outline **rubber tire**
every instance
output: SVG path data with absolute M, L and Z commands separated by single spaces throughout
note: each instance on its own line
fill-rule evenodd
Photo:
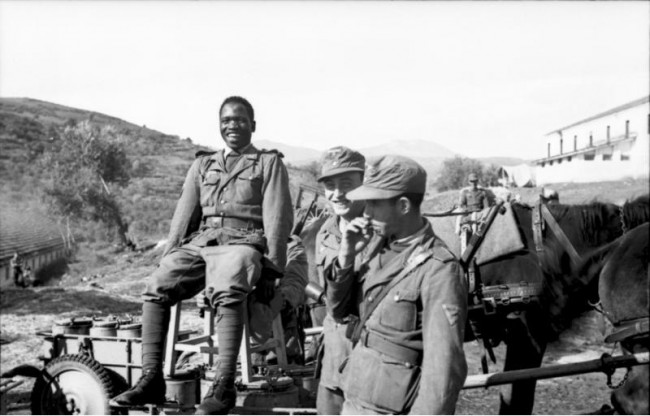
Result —
M 94 413 L 107 415 L 111 413 L 111 408 L 107 402 L 116 394 L 113 381 L 114 377 L 99 363 L 88 356 L 84 355 L 64 355 L 50 361 L 43 370 L 41 375 L 36 380 L 31 395 L 31 408 L 32 414 L 38 415 L 45 414 L 71 414 L 67 408 L 65 403 L 60 400 L 56 403 L 54 399 L 50 380 L 53 380 L 65 373 L 72 372 L 81 372 L 90 377 L 98 386 L 103 397 L 102 411 Z M 64 386 L 64 388 L 70 389 L 70 386 Z

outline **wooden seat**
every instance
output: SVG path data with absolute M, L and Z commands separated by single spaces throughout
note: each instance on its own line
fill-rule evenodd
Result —
M 164 372 L 165 376 L 174 377 L 176 363 L 179 353 L 189 351 L 204 354 L 207 366 L 212 366 L 214 362 L 214 355 L 218 355 L 218 345 L 215 333 L 215 310 L 210 307 L 203 307 L 204 324 L 203 335 L 186 338 L 182 336 L 183 332 L 179 329 L 182 306 L 182 301 L 171 307 L 170 324 L 165 349 Z M 242 342 L 240 347 L 239 358 L 241 366 L 241 379 L 244 384 L 251 383 L 254 379 L 251 357 L 251 353 L 274 350 L 280 367 L 286 367 L 288 363 L 280 313 L 273 321 L 272 328 L 272 337 L 263 345 L 252 347 L 250 341 L 249 321 L 247 305 L 245 301 L 244 308 L 244 326 Z

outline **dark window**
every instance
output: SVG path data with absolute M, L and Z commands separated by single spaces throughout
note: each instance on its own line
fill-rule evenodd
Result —
M 627 138 L 629 135 L 629 120 L 626 120 L 625 125 L 625 137 Z
M 568 162 L 571 162 L 572 160 L 572 156 L 568 156 L 567 159 Z
M 549 161 L 549 166 L 552 166 L 553 165 L 553 161 L 551 161 L 553 160 Z
M 603 154 L 603 161 L 611 161 L 612 159 L 612 154 Z
M 629 161 L 630 159 L 630 155 L 626 154 L 621 154 L 621 161 Z
M 560 149 L 559 153 L 562 154 L 563 152 L 563 139 L 560 139 Z
M 584 156 L 584 160 L 587 161 L 593 161 L 595 158 L 595 152 L 590 152 L 592 153 L 585 153 Z
M 557 160 L 557 163 L 560 164 L 562 163 L 562 158 L 561 158 Z
M 545 162 L 542 162 L 541 165 L 542 168 L 545 167 Z
M 610 140 L 610 127 L 608 124 L 607 129 L 606 137 L 608 144 Z
M 577 135 L 574 135 L 574 151 L 578 150 L 577 149 Z
M 594 134 L 590 133 L 589 138 L 589 146 L 592 147 L 593 147 L 593 135 Z

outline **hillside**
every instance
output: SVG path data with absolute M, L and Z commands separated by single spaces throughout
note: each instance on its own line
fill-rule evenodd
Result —
M 14 210 L 33 216 L 43 216 L 45 213 L 39 202 L 40 182 L 40 171 L 35 162 L 44 152 L 55 144 L 65 126 L 86 120 L 100 126 L 111 125 L 119 135 L 126 137 L 126 151 L 135 168 L 135 175 L 121 194 L 121 205 L 127 221 L 130 225 L 130 233 L 136 242 L 164 237 L 187 170 L 194 159 L 196 151 L 211 150 L 205 146 L 195 145 L 189 140 L 166 134 L 107 115 L 91 111 L 73 108 L 29 98 L 0 98 L 0 145 L 2 149 L 0 156 L 0 210 Z M 307 170 L 291 167 L 290 172 L 292 194 L 296 196 L 298 183 L 316 184 L 311 174 Z M 86 237 L 97 241 L 106 239 L 105 230 L 95 226 L 95 229 L 85 229 Z

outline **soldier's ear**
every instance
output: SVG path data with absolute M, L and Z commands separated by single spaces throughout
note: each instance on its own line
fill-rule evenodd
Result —
M 398 199 L 398 208 L 400 213 L 403 214 L 407 214 L 412 211 L 412 203 L 407 197 L 403 196 Z
M 256 122 L 253 120 L 251 123 L 251 132 L 255 132 L 256 128 Z

